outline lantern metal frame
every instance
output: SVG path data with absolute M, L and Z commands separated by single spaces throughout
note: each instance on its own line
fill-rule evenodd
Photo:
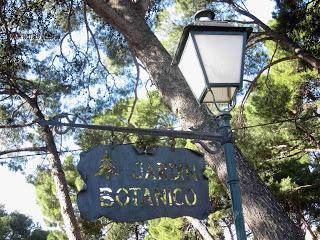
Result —
M 248 27 L 243 27 L 227 26 L 228 22 L 206 21 L 199 21 L 199 20 L 186 26 L 184 29 L 178 45 L 177 50 L 172 63 L 175 65 L 178 65 L 182 56 L 184 49 L 190 34 L 193 43 L 195 47 L 197 57 L 205 80 L 206 88 L 202 91 L 200 99 L 196 99 L 200 103 L 212 103 L 204 100 L 206 96 L 210 91 L 212 94 L 211 88 L 215 88 L 222 87 L 229 88 L 234 87 L 236 88 L 234 92 L 233 96 L 230 96 L 231 101 L 239 90 L 242 88 L 243 82 L 244 60 L 245 56 L 244 52 L 247 40 L 252 32 L 252 28 Z M 238 35 L 243 36 L 242 54 L 241 58 L 240 81 L 237 83 L 210 83 L 208 77 L 202 58 L 200 53 L 198 44 L 194 37 L 196 33 L 200 33 L 203 35 Z M 213 95 L 214 104 L 221 103 L 226 103 L 224 102 L 216 101 Z M 191 86 L 189 86 L 194 95 L 195 95 Z

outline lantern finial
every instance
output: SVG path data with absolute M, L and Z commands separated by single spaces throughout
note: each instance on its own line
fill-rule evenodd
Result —
M 215 13 L 212 10 L 208 9 L 204 9 L 199 11 L 194 15 L 194 16 L 195 21 L 213 21 L 215 17 Z

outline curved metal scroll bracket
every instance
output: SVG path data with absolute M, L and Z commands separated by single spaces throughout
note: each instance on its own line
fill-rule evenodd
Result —
M 73 126 L 76 122 L 78 118 L 79 119 L 87 125 L 87 122 L 83 119 L 76 115 L 67 113 L 61 113 L 49 120 L 41 120 L 40 119 L 39 124 L 43 126 L 50 124 L 53 128 L 54 132 L 60 135 L 61 135 L 65 134 L 71 130 L 74 131 L 75 127 Z M 62 126 L 61 123 L 66 123 L 70 126 Z
M 76 121 L 77 117 L 69 118 L 73 115 L 66 113 L 62 113 L 55 116 L 54 119 L 55 120 L 59 122 L 63 122 L 64 118 L 69 124 L 74 124 Z M 54 128 L 53 128 L 56 133 L 62 135 L 70 131 L 70 130 L 74 131 L 74 128 L 70 126 L 65 126 L 67 127 L 61 126 L 54 126 Z
M 229 112 L 234 108 L 236 104 L 236 100 L 237 94 L 239 90 L 237 89 L 236 89 L 230 102 L 231 103 L 228 103 L 225 107 L 221 108 L 222 107 L 218 105 L 215 99 L 214 93 L 213 92 L 211 88 L 209 90 L 211 93 L 213 98 L 213 102 L 215 106 L 218 111 L 218 112 L 222 113 L 220 112 Z
M 201 147 L 207 152 L 211 154 L 215 154 L 219 152 L 219 150 L 221 147 L 221 143 L 217 141 L 211 141 L 207 142 L 210 144 L 207 144 L 203 141 L 197 140 L 193 140 L 192 143 L 196 144 L 200 144 Z

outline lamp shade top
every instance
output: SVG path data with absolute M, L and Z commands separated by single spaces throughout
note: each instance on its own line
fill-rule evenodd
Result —
M 245 33 L 246 33 L 247 39 L 245 39 L 245 42 L 248 38 L 252 31 L 252 27 L 240 27 L 234 26 L 228 23 L 229 22 L 217 21 L 196 21 L 184 27 L 183 32 L 178 45 L 173 61 L 173 64 L 179 64 L 181 56 L 187 41 L 190 32 L 219 32 L 227 34 L 232 32 Z
M 199 103 L 213 101 L 219 103 L 230 102 L 233 98 L 234 94 L 242 87 L 242 82 L 245 46 L 248 38 L 253 29 L 249 27 L 240 27 L 232 25 L 227 22 L 213 21 L 214 13 L 209 10 L 199 11 L 195 16 L 195 22 L 186 26 L 183 31 L 173 62 L 173 64 L 178 65 L 195 97 Z

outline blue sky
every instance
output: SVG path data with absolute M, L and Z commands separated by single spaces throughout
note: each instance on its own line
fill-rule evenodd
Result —
M 25 181 L 25 177 L 20 173 L 10 172 L 4 167 L 0 166 L 0 175 L 1 179 L 0 184 L 1 193 L 0 198 L 0 204 L 4 204 L 7 211 L 11 212 L 16 210 L 29 216 L 33 218 L 37 222 L 44 226 L 44 224 L 39 206 L 36 203 L 35 190 L 33 185 L 29 184 Z M 246 5 L 251 13 L 252 13 L 266 23 L 271 17 L 271 12 L 273 9 L 273 0 L 247 0 Z

